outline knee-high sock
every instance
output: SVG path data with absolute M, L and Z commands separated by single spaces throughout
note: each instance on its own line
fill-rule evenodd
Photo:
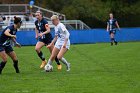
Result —
M 18 62 L 18 60 L 14 60 L 16 61 L 13 61 L 13 65 L 16 71 L 16 73 L 19 73 Z
M 42 61 L 45 61 L 45 58 L 41 50 L 39 54 L 38 52 L 38 55 Z
M 52 65 L 52 62 L 49 58 L 47 65 L 50 64 L 48 65 Z
M 3 69 L 5 66 L 7 62 L 3 62 L 3 60 L 0 64 L 0 69 Z
M 61 61 L 62 61 L 63 64 L 67 65 L 68 63 L 66 59 L 62 57 Z
M 60 66 L 60 63 L 57 57 L 56 56 L 55 60 L 58 66 L 59 64 Z

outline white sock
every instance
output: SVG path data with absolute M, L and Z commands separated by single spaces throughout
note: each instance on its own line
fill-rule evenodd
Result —
M 68 63 L 66 59 L 64 58 L 61 59 L 61 60 L 63 64 L 67 65 Z
M 49 59 L 47 64 L 52 65 L 52 61 Z

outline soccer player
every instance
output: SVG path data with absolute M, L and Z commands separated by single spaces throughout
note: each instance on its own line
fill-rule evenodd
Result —
M 19 17 L 14 17 L 14 25 L 8 26 L 3 30 L 1 35 L 0 36 L 0 57 L 2 58 L 2 62 L 0 64 L 0 73 L 1 75 L 2 71 L 4 68 L 7 62 L 7 55 L 10 56 L 13 61 L 13 65 L 15 69 L 16 73 L 19 73 L 20 72 L 18 66 L 18 60 L 16 54 L 13 49 L 11 43 L 10 43 L 11 41 L 15 43 L 15 46 L 20 47 L 22 46 L 20 44 L 16 42 L 16 35 L 17 29 L 19 29 L 22 23 L 21 18 Z
M 53 40 L 47 47 L 50 47 L 54 45 L 55 42 L 55 47 L 53 49 L 52 54 L 49 60 L 48 61 L 47 65 L 51 65 L 53 60 L 55 59 L 56 56 L 59 60 L 60 60 L 66 65 L 67 69 L 67 71 L 70 71 L 70 62 L 69 64 L 65 58 L 63 58 L 63 57 L 65 53 L 69 50 L 70 46 L 70 42 L 69 37 L 70 35 L 64 24 L 62 24 L 59 20 L 58 16 L 57 15 L 53 15 L 51 18 L 52 22 L 55 26 L 55 36 Z
M 52 39 L 53 39 L 51 33 L 50 32 L 50 28 L 46 19 L 44 18 L 43 17 L 42 12 L 41 11 L 37 11 L 35 15 L 36 15 L 37 20 L 35 22 L 35 26 L 36 26 L 35 30 L 36 34 L 36 39 L 38 39 L 38 41 L 35 47 L 35 49 L 38 55 L 42 61 L 42 65 L 41 63 L 40 68 L 44 68 L 44 67 L 46 64 L 47 63 L 45 58 L 41 50 L 42 47 L 47 45 L 51 43 Z M 58 70 L 61 70 L 62 66 L 57 58 L 55 58 L 55 60 L 58 66 Z M 51 53 L 54 46 L 52 44 L 52 46 L 48 48 L 50 52 Z
M 111 46 L 112 46 L 114 42 L 116 46 L 118 42 L 117 42 L 115 38 L 116 30 L 116 26 L 120 31 L 120 28 L 116 19 L 114 18 L 112 13 L 110 13 L 109 16 L 110 18 L 107 23 L 107 32 L 109 32 L 111 41 Z

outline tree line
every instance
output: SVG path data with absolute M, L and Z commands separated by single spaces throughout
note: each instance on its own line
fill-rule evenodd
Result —
M 65 14 L 67 19 L 72 19 L 81 20 L 83 21 L 91 27 L 93 28 L 106 27 L 106 21 L 107 21 L 109 17 L 109 13 L 113 13 L 115 17 L 118 21 L 122 27 L 139 27 L 140 25 L 140 0 L 33 0 L 35 1 L 35 5 L 38 5 L 45 8 L 51 9 L 51 10 Z M 17 2 L 23 3 L 27 3 L 31 0 L 13 0 L 14 2 L 12 3 L 19 3 Z

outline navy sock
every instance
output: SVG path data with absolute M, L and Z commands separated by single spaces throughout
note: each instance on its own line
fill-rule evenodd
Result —
M 42 59 L 40 60 L 45 61 L 45 58 L 41 50 L 39 54 L 38 52 L 38 56 Z
M 56 56 L 55 60 L 58 66 L 59 64 L 60 66 L 60 63 L 57 57 Z
M 16 61 L 13 61 L 13 65 L 16 71 L 16 73 L 19 73 L 20 72 L 18 66 L 18 60 L 14 60 Z
M 3 69 L 5 66 L 7 62 L 1 62 L 0 64 L 0 68 Z
M 3 69 L 5 66 L 7 62 L 1 62 L 0 65 L 0 74 L 1 74 Z

